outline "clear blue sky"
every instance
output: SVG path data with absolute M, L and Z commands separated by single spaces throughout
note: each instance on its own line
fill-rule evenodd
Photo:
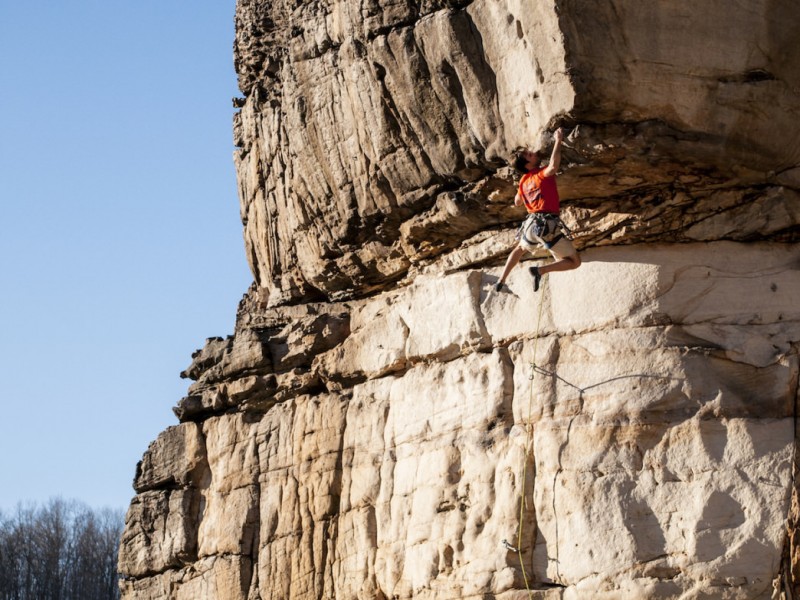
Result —
M 128 508 L 136 463 L 161 430 L 178 422 L 171 411 L 191 383 L 178 377 L 207 337 L 232 334 L 237 303 L 251 282 L 243 248 L 233 156 L 231 97 L 238 95 L 232 53 L 235 0 L 44 0 L 36 2 L 0 0 L 0 199 L 2 206 L 0 249 L 0 510 L 8 511 L 21 501 L 44 502 L 54 496 L 80 500 L 94 507 Z

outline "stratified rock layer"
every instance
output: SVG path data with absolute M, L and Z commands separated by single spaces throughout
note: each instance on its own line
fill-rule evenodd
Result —
M 486 295 L 495 271 L 419 277 L 410 287 L 335 308 L 350 311 L 350 333 L 336 347 L 316 353 L 313 335 L 305 340 L 308 364 L 293 367 L 315 375 L 314 388 L 272 404 L 264 394 L 250 408 L 246 400 L 234 410 L 183 400 L 185 423 L 164 433 L 144 457 L 152 477 L 136 479 L 141 494 L 133 504 L 120 560 L 127 573 L 140 578 L 127 584 L 128 597 L 159 597 L 162 589 L 203 589 L 204 598 L 380 598 L 505 597 L 525 588 L 520 557 L 530 586 L 566 597 L 675 597 L 692 591 L 718 597 L 768 597 L 781 562 L 791 488 L 799 337 L 800 249 L 786 244 L 720 242 L 600 248 L 586 252 L 579 271 L 551 276 L 541 295 L 534 294 L 523 269 L 509 281 L 513 293 Z M 252 336 L 253 371 L 222 383 L 204 380 L 226 357 L 195 372 L 197 398 L 219 396 L 221 387 L 278 375 L 261 360 L 267 344 Z M 243 314 L 237 335 L 245 339 L 278 309 Z M 154 493 L 166 498 L 164 511 L 140 511 Z M 188 450 L 176 459 L 163 450 L 178 445 Z M 522 548 L 521 555 L 508 550 L 503 541 Z M 140 527 L 150 532 L 147 541 L 135 535 Z M 222 593 L 218 581 L 236 581 Z
M 372 2 L 353 0 L 294 3 L 243 0 L 238 5 L 236 60 L 245 101 L 235 123 L 236 158 L 247 253 L 257 282 L 274 305 L 311 297 L 344 297 L 387 288 L 421 262 L 454 247 L 476 233 L 517 220 L 506 199 L 513 194 L 512 174 L 502 166 L 515 146 L 545 146 L 543 130 L 557 123 L 580 124 L 564 157 L 570 165 L 562 179 L 567 200 L 613 196 L 633 199 L 646 211 L 656 188 L 666 188 L 661 195 L 768 184 L 800 185 L 797 94 L 800 87 L 800 47 L 794 42 L 800 9 L 795 2 L 765 0 L 736 5 L 726 2 L 649 4 L 631 0 L 616 0 L 598 8 L 574 1 Z
M 246 249 L 256 283 L 241 302 L 234 336 L 210 339 L 183 374 L 194 382 L 175 410 L 180 422 L 153 441 L 139 466 L 120 552 L 124 599 L 277 599 L 769 598 L 800 589 L 800 514 L 795 472 L 800 333 L 800 125 L 800 47 L 792 40 L 800 20 L 800 4 L 785 2 L 646 3 L 618 0 L 598 6 L 575 2 L 273 2 L 239 0 L 235 60 L 244 97 L 235 120 L 236 157 Z M 513 207 L 514 175 L 504 162 L 513 147 L 528 144 L 547 149 L 547 130 L 561 123 L 569 129 L 559 179 L 564 212 L 584 261 L 579 270 L 548 275 L 536 294 L 524 267 L 512 272 L 507 293 L 492 292 L 521 214 Z

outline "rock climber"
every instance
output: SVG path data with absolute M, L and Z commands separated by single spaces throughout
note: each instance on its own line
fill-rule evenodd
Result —
M 560 166 L 563 135 L 562 129 L 558 128 L 554 134 L 554 145 L 548 166 L 540 167 L 541 158 L 538 153 L 527 149 L 516 153 L 513 165 L 522 175 L 514 202 L 515 206 L 525 206 L 529 214 L 519 230 L 517 237 L 519 244 L 508 257 L 502 275 L 494 287 L 497 292 L 501 291 L 510 272 L 519 262 L 526 250 L 532 253 L 539 248 L 546 248 L 554 258 L 554 262 L 529 268 L 533 281 L 534 291 L 538 291 L 542 276 L 550 272 L 571 270 L 579 267 L 581 263 L 579 255 L 568 237 L 568 230 L 560 218 L 560 206 L 556 180 L 556 175 Z

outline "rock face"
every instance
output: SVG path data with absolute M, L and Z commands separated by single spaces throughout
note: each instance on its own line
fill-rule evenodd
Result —
M 627 198 L 643 209 L 656 189 L 664 197 L 755 184 L 798 185 L 797 91 L 800 86 L 800 50 L 794 42 L 798 20 L 796 2 L 763 0 L 732 8 L 729 2 L 646 4 L 632 0 L 617 0 L 589 9 L 582 3 L 479 0 L 472 2 L 363 2 L 352 0 L 295 3 L 240 0 L 237 13 L 236 60 L 245 103 L 235 122 L 236 156 L 247 252 L 257 282 L 273 304 L 363 294 L 388 287 L 426 259 L 457 247 L 485 229 L 507 225 L 519 217 L 507 205 L 514 186 L 504 161 L 516 146 L 542 144 L 542 131 L 557 123 L 580 124 L 562 186 L 568 198 Z
M 795 470 L 800 334 L 800 47 L 795 42 L 800 5 L 784 1 L 648 3 L 614 0 L 601 6 L 575 2 L 418 2 L 238 0 L 235 57 L 242 93 L 234 128 L 245 246 L 256 282 L 241 303 L 233 336 L 209 339 L 183 374 L 194 381 L 175 409 L 180 422 L 153 441 L 139 466 L 119 556 L 124 599 L 267 599 L 780 598 L 800 594 L 800 507 Z M 521 216 L 512 204 L 516 180 L 505 159 L 519 145 L 548 149 L 548 131 L 558 124 L 569 128 L 559 181 L 565 221 L 572 227 L 584 264 L 575 272 L 549 274 L 536 294 L 523 267 L 511 273 L 509 293 L 491 293 Z

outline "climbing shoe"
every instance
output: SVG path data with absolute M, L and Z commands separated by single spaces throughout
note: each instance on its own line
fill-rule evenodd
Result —
M 494 286 L 495 293 L 496 292 L 501 292 L 504 284 L 500 282 L 497 282 Z
M 534 292 L 537 292 L 540 286 L 540 282 L 542 276 L 537 266 L 533 266 L 528 269 L 533 278 L 533 282 Z

